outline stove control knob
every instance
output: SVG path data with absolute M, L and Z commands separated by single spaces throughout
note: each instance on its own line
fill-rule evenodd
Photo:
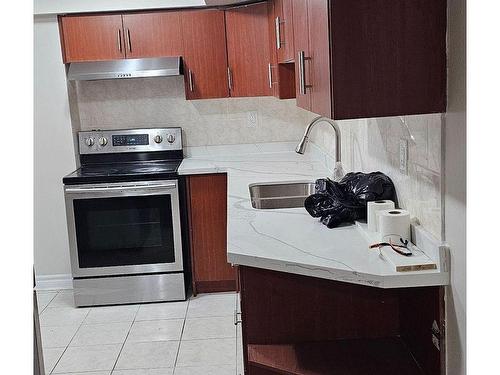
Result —
M 98 141 L 100 146 L 104 147 L 105 146 L 106 146 L 108 142 L 107 138 L 103 137 L 100 137 Z
M 92 147 L 94 144 L 94 139 L 92 138 L 87 138 L 86 140 L 85 138 L 85 143 L 88 147 Z
M 163 140 L 162 136 L 160 135 L 156 135 L 154 138 L 155 143 L 159 143 L 158 144 L 162 142 Z
M 175 136 L 173 134 L 169 134 L 167 137 L 167 141 L 170 143 L 173 143 L 175 140 Z

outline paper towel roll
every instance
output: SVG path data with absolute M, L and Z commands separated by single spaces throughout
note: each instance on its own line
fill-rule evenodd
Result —
M 401 243 L 400 239 L 410 241 L 410 214 L 408 211 L 400 209 L 392 209 L 378 212 L 379 221 L 378 226 L 381 241 L 386 242 L 390 240 L 397 245 Z
M 378 200 L 376 201 L 372 201 L 368 202 L 367 207 L 367 216 L 368 230 L 374 232 L 378 231 L 378 223 L 377 212 L 384 210 L 389 210 L 395 208 L 394 202 L 390 200 Z

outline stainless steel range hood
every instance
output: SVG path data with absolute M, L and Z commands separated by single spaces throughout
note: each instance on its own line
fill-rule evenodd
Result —
M 162 57 L 159 58 L 123 59 L 108 61 L 84 62 L 76 62 L 70 64 L 67 74 L 68 80 L 92 80 L 115 79 L 137 78 L 144 77 L 154 77 L 175 76 L 180 75 L 181 61 L 181 57 Z

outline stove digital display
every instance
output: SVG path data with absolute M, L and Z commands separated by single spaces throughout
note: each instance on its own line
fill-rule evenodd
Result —
M 113 135 L 112 138 L 112 142 L 113 146 L 130 146 L 145 145 L 149 145 L 149 138 L 148 134 L 138 134 L 134 135 Z

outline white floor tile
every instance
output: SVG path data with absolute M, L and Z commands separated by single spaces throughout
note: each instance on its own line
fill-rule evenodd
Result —
M 229 316 L 223 317 L 214 317 L 198 318 L 186 319 L 185 325 L 182 336 L 182 340 L 204 339 L 217 338 L 230 338 L 236 336 L 236 329 L 233 317 Z
M 55 308 L 47 307 L 40 316 L 40 326 L 51 326 L 74 325 L 78 325 L 82 323 L 89 312 L 89 309 L 85 308 Z
M 70 346 L 81 346 L 107 344 L 123 344 L 130 329 L 131 324 L 129 321 L 124 323 L 116 323 L 94 324 L 83 324 L 80 328 L 71 342 Z
M 162 341 L 172 340 L 176 341 L 180 341 L 184 320 L 182 319 L 173 319 L 169 320 L 136 321 L 133 324 L 127 339 L 127 342 L 139 342 Z
M 84 324 L 108 323 L 111 322 L 132 322 L 134 319 L 139 308 L 139 305 L 124 305 L 122 306 L 113 306 L 95 307 L 91 308 L 90 312 L 85 320 Z
M 155 304 L 145 304 L 140 306 L 135 321 L 149 320 L 170 319 L 182 319 L 185 317 L 188 304 L 187 300 L 182 302 L 170 302 Z
M 57 362 L 59 360 L 65 349 L 66 348 L 63 347 L 59 348 L 43 348 L 43 357 L 45 370 L 46 374 L 50 374 Z
M 50 303 L 49 307 L 64 307 L 75 308 L 73 296 L 73 291 L 60 291 Z
M 187 318 L 215 316 L 233 316 L 235 305 L 235 293 L 225 293 L 223 294 L 210 294 L 200 295 L 189 300 Z
M 41 327 L 42 347 L 45 348 L 64 347 L 68 346 L 68 345 L 80 326 L 78 323 L 73 325 L 61 326 L 47 326 Z
M 38 310 L 39 314 L 43 311 L 57 294 L 57 292 L 37 292 L 37 296 Z
M 114 345 L 98 345 L 78 347 L 68 347 L 56 366 L 53 372 L 54 374 L 59 373 L 75 372 L 98 371 L 112 370 L 120 351 L 122 344 L 116 344 Z
M 141 343 L 126 342 L 122 350 L 115 369 L 135 369 L 158 368 L 168 367 L 173 369 L 174 365 L 179 343 L 178 341 L 156 341 L 154 342 L 139 342 Z
M 230 365 L 235 366 L 236 360 L 236 340 L 233 338 L 229 339 L 215 339 L 186 341 L 182 341 L 180 347 L 176 365 L 177 367 L 192 366 L 197 367 L 219 365 Z
M 157 369 L 143 369 L 121 370 L 116 370 L 112 372 L 112 375 L 173 375 L 174 373 L 174 369 L 172 368 L 161 368 Z
M 230 365 L 222 365 L 218 366 L 214 366 L 192 367 L 176 367 L 174 371 L 174 375 L 235 375 L 236 370 L 234 366 Z

